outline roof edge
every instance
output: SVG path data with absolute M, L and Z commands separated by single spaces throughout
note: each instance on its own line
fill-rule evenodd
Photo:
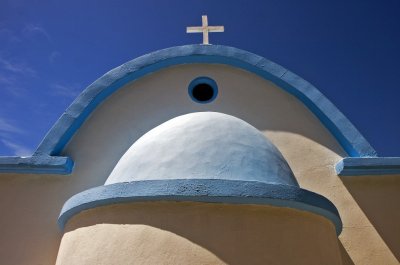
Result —
M 30 174 L 46 174 L 67 175 L 71 173 L 73 169 L 74 163 L 72 159 L 68 157 L 55 156 L 35 155 L 28 157 L 0 157 L 0 173 L 7 173 Z
M 377 153 L 367 141 L 348 119 L 314 86 L 300 77 L 277 64 L 258 55 L 242 50 L 228 46 L 195 44 L 169 48 L 153 52 L 134 59 L 108 72 L 90 85 L 77 97 L 48 132 L 33 155 L 31 159 L 38 157 L 57 157 L 61 155 L 64 148 L 93 111 L 112 94 L 128 83 L 136 80 L 144 76 L 164 68 L 175 65 L 193 63 L 205 63 L 230 65 L 246 70 L 274 83 L 303 102 L 320 120 L 338 141 L 350 157 L 376 157 Z M 10 172 L 19 171 L 19 166 L 15 169 L 0 162 L 0 172 Z M 0 161 L 8 161 L 6 157 L 0 157 Z
M 376 156 L 376 152 L 366 140 L 346 117 L 315 87 L 303 79 L 279 65 L 262 57 L 246 51 L 231 47 L 216 45 L 186 45 L 159 50 L 132 60 L 110 71 L 90 85 L 81 93 L 49 131 L 37 149 L 35 154 L 59 155 L 69 141 L 91 113 L 96 109 L 98 105 L 119 89 L 128 83 L 153 72 L 174 65 L 190 63 L 211 63 L 231 65 L 254 73 L 274 83 L 299 99 L 314 113 L 335 137 L 349 155 L 355 157 Z
M 85 210 L 112 204 L 136 202 L 165 201 L 186 201 L 212 203 L 243 204 L 272 205 L 270 206 L 285 207 L 310 212 L 325 217 L 333 223 L 339 236 L 342 230 L 342 224 L 340 216 L 337 209 L 333 203 L 322 195 L 295 186 L 276 184 L 270 184 L 254 181 L 246 181 L 211 179 L 172 179 L 170 180 L 150 180 L 127 182 L 95 187 L 76 194 L 66 201 L 62 209 L 58 219 L 58 224 L 61 230 L 63 230 L 67 222 L 74 216 Z
M 354 176 L 377 175 L 400 175 L 400 157 L 374 157 L 364 158 L 350 157 L 346 157 L 337 163 L 335 167 L 336 171 L 339 176 Z

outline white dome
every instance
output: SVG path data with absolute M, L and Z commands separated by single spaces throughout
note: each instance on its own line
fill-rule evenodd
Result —
M 122 157 L 110 175 L 105 184 L 110 184 L 146 180 L 185 179 L 213 179 L 238 180 L 290 185 L 298 185 L 290 168 L 278 149 L 258 130 L 244 121 L 232 116 L 220 113 L 210 112 L 200 112 L 180 116 L 172 119 L 151 130 L 135 142 Z

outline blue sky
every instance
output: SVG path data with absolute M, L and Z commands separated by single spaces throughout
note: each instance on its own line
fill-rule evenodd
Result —
M 334 103 L 356 126 L 381 156 L 400 156 L 400 15 L 400 0 L 353 1 L 290 0 L 264 1 L 175 1 L 118 1 L 73 1 L 0 0 L 0 155 L 30 155 L 60 115 L 83 89 L 106 72 L 127 61 L 152 51 L 168 47 L 201 42 L 201 34 L 185 34 L 185 27 L 201 25 L 201 15 L 207 13 L 210 25 L 225 25 L 225 33 L 210 34 L 210 43 L 232 46 L 258 54 L 278 63 L 312 83 Z

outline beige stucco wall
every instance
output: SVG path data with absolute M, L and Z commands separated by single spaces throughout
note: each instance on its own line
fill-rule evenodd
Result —
M 199 203 L 163 202 L 165 203 L 134 203 L 122 205 L 102 207 L 86 211 L 76 216 L 68 223 L 67 231 L 62 240 L 57 265 L 74 264 L 78 265 L 165 264 L 230 264 L 234 265 L 245 264 L 277 264 L 301 264 L 316 265 L 325 264 L 338 265 L 342 263 L 334 225 L 322 216 L 287 208 L 251 205 L 235 205 Z
M 344 229 L 339 239 L 345 264 L 397 264 L 394 254 L 400 257 L 398 239 L 400 218 L 391 205 L 400 200 L 400 175 L 389 178 L 372 177 L 373 179 L 358 176 L 356 181 L 338 177 L 334 170 L 334 164 L 346 155 L 336 141 L 313 114 L 299 101 L 271 83 L 244 71 L 221 65 L 185 65 L 166 69 L 143 78 L 127 86 L 112 96 L 98 108 L 81 128 L 65 149 L 64 154 L 72 157 L 76 163 L 73 174 L 69 176 L 45 176 L 0 174 L 0 209 L 2 213 L 0 224 L 2 235 L 0 242 L 0 264 L 54 264 L 62 234 L 56 226 L 56 220 L 63 204 L 68 198 L 79 192 L 92 187 L 102 185 L 118 160 L 134 141 L 150 129 L 171 118 L 184 113 L 212 110 L 234 115 L 250 123 L 263 132 L 281 151 L 293 170 L 301 186 L 326 196 L 337 206 L 344 224 Z M 205 105 L 193 103 L 187 93 L 187 84 L 197 76 L 210 76 L 219 84 L 219 97 L 213 102 Z M 383 217 L 394 221 L 382 221 L 379 213 L 385 209 Z M 374 195 L 370 203 L 366 198 L 371 191 Z

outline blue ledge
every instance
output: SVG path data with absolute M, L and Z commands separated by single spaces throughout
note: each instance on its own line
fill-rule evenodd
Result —
M 400 157 L 347 157 L 342 160 L 336 164 L 335 168 L 338 175 L 343 176 L 349 176 L 372 175 L 379 175 L 400 174 Z
M 44 174 L 59 174 L 63 175 L 71 173 L 74 164 L 72 160 L 68 157 L 46 156 L 33 156 L 29 157 L 0 157 L 0 173 L 21 173 Z
M 323 216 L 331 221 L 335 225 L 338 236 L 342 229 L 342 223 L 338 212 L 335 206 L 329 200 L 322 196 L 295 186 L 269 184 L 253 181 L 239 181 L 212 179 L 191 179 L 189 180 L 179 179 L 173 180 L 159 180 L 137 181 L 126 183 L 121 183 L 96 187 L 77 194 L 70 198 L 64 205 L 61 211 L 58 221 L 59 227 L 63 229 L 68 220 L 82 211 L 102 206 L 113 204 L 133 202 L 168 201 L 186 201 L 216 203 L 269 205 L 281 207 L 287 207 L 310 212 Z

